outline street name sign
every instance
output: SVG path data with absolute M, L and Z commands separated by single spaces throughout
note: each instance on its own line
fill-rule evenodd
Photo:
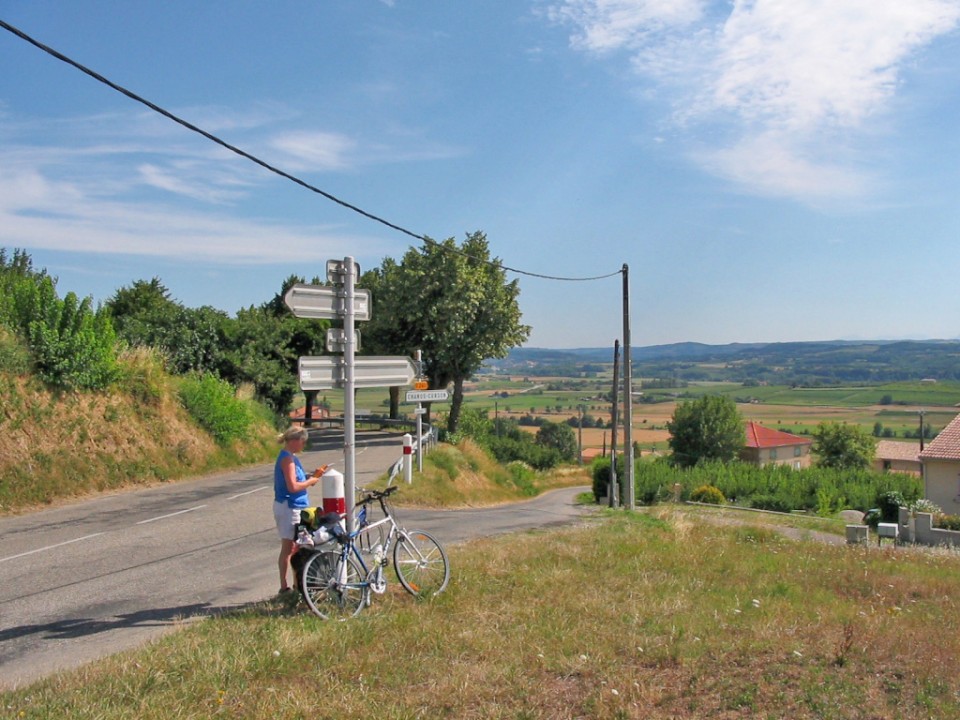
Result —
M 407 403 L 420 402 L 438 402 L 447 401 L 449 397 L 447 390 L 426 390 L 422 391 L 409 391 L 406 393 L 405 400 Z
M 299 283 L 290 287 L 284 296 L 284 303 L 296 317 L 318 319 L 343 319 L 345 312 L 345 301 L 342 288 Z M 371 302 L 369 290 L 355 288 L 354 293 L 354 319 L 358 321 L 369 321 Z

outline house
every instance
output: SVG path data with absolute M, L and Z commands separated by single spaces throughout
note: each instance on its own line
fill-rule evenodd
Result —
M 893 441 L 889 440 L 881 440 L 877 442 L 873 465 L 873 469 L 885 472 L 889 471 L 910 473 L 921 476 L 922 467 L 919 455 L 921 451 L 919 443 Z
M 922 466 L 922 474 L 925 491 L 925 497 L 941 508 L 946 513 L 952 515 L 960 515 L 960 415 L 958 415 L 933 439 L 919 455 Z
M 761 466 L 774 464 L 785 465 L 798 469 L 809 467 L 811 463 L 811 451 L 813 440 L 766 427 L 759 423 L 750 421 L 746 423 L 746 444 L 740 455 L 741 460 Z

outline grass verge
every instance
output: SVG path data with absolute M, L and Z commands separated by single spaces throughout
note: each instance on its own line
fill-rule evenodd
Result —
M 429 602 L 415 602 L 394 585 L 358 618 L 344 623 L 326 623 L 306 613 L 268 603 L 190 626 L 145 647 L 2 696 L 0 707 L 12 718 L 315 718 L 954 718 L 960 716 L 960 697 L 955 680 L 960 672 L 960 557 L 956 553 L 836 546 L 786 540 L 773 529 L 751 526 L 728 528 L 697 522 L 693 514 L 662 509 L 650 514 L 609 513 L 591 525 L 487 539 L 449 549 L 454 574 L 448 592 Z

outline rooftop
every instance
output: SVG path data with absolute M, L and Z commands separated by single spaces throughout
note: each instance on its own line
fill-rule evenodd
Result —
M 960 415 L 958 415 L 929 443 L 920 455 L 920 459 L 937 459 L 960 460 Z
M 911 442 L 901 442 L 889 440 L 881 440 L 877 442 L 875 456 L 878 460 L 894 460 L 919 462 L 920 447 L 919 443 Z
M 746 425 L 746 447 L 755 448 L 767 448 L 813 444 L 811 439 L 765 427 L 759 423 L 748 421 Z

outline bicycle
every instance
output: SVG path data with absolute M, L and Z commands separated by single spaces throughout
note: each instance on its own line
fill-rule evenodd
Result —
M 357 615 L 371 601 L 371 594 L 383 594 L 387 587 L 386 569 L 391 548 L 394 571 L 403 588 L 416 597 L 430 597 L 442 593 L 449 581 L 449 563 L 444 548 L 431 534 L 420 530 L 409 531 L 397 523 L 388 499 L 399 488 L 392 486 L 382 491 L 366 490 L 354 509 L 359 508 L 355 530 L 349 536 L 342 532 L 335 536 L 340 545 L 337 549 L 317 550 L 306 560 L 301 572 L 301 591 L 311 611 L 322 618 L 346 619 Z M 377 502 L 384 517 L 374 521 L 372 505 Z

